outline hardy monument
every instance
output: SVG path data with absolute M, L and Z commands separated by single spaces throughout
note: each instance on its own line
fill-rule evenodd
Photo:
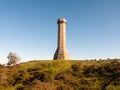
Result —
M 70 59 L 69 56 L 66 46 L 66 23 L 67 23 L 66 19 L 62 18 L 60 18 L 60 20 L 59 18 L 57 22 L 58 26 L 58 44 L 57 49 L 54 55 L 54 60 L 69 60 Z

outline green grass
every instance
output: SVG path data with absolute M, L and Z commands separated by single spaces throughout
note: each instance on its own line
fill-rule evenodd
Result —
M 120 90 L 120 60 L 102 60 L 98 61 L 94 60 L 39 60 L 35 60 L 33 61 L 27 62 L 15 65 L 16 66 L 6 66 L 0 65 L 0 90 Z

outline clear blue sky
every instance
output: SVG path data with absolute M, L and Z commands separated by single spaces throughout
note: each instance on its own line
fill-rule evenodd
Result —
M 68 22 L 67 25 L 67 47 L 70 54 L 71 59 L 86 59 L 113 58 L 120 58 L 120 0 L 0 0 L 0 63 L 5 63 L 7 62 L 7 58 L 6 58 L 9 52 L 16 52 L 22 58 L 21 62 L 30 60 L 41 59 L 51 59 L 52 61 L 54 53 L 57 47 L 57 19 L 62 17 L 66 18 Z

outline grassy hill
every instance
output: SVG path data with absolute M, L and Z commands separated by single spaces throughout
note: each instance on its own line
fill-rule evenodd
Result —
M 32 61 L 15 65 L 16 66 L 6 66 L 0 65 L 0 90 L 120 90 L 120 60 L 101 60 L 97 61 L 95 60 L 87 61 L 89 60 L 84 61 L 70 60 L 61 60 L 57 61 L 53 60 L 41 60 L 39 61 Z

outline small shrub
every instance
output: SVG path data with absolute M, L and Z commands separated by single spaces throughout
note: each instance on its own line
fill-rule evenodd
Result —
M 10 52 L 7 57 L 8 58 L 8 62 L 7 65 L 16 65 L 17 62 L 20 61 L 21 58 L 15 53 Z

